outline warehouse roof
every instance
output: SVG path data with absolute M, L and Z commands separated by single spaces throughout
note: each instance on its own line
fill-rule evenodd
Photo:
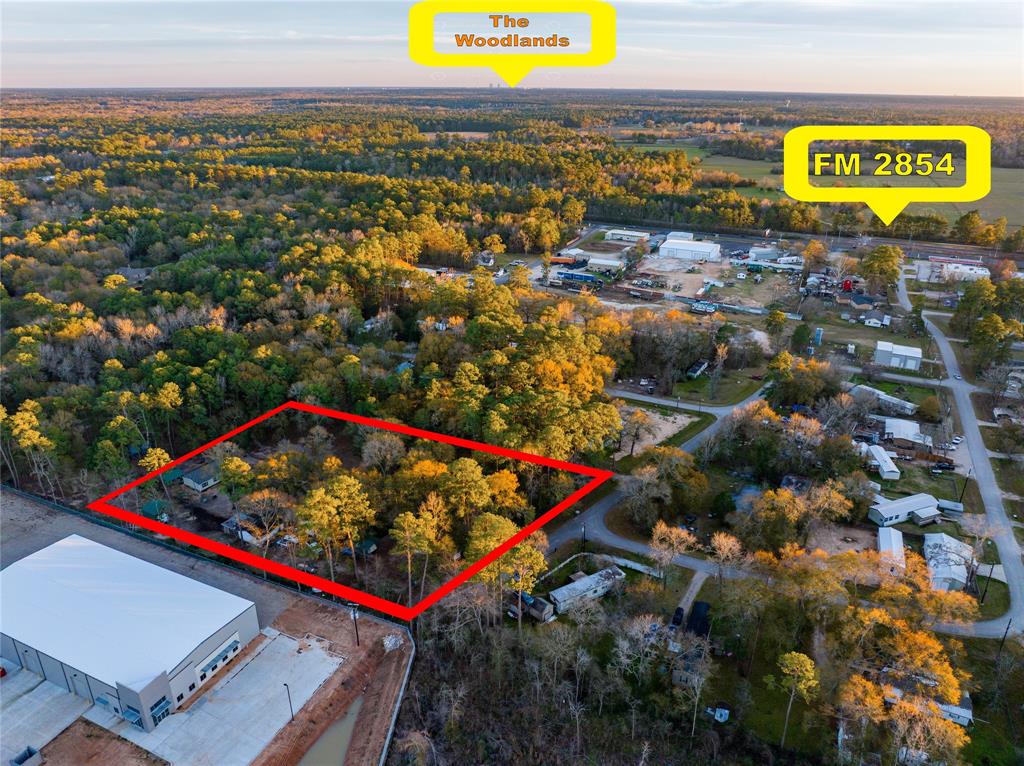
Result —
M 880 341 L 876 341 L 876 350 L 888 351 L 891 353 L 907 357 L 922 358 L 922 351 L 920 348 L 896 344 L 888 341 Z
M 719 252 L 721 248 L 718 243 L 706 242 L 681 239 L 674 239 L 669 237 L 659 246 L 659 250 L 664 250 L 668 248 L 676 247 L 692 251 L 698 251 L 710 253 L 715 253 Z
M 136 690 L 180 664 L 197 646 L 230 621 L 253 606 L 251 602 L 85 538 L 73 534 L 0 570 L 0 632 L 114 687 L 119 682 Z

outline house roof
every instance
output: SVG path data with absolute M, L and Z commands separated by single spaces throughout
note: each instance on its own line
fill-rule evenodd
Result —
M 924 535 L 924 543 L 923 550 L 931 576 L 933 586 L 941 585 L 945 581 L 950 580 L 964 584 L 968 581 L 967 564 L 974 560 L 973 548 L 969 544 L 943 533 L 932 533 Z
M 867 451 L 873 461 L 877 463 L 880 472 L 900 471 L 883 447 L 879 445 L 870 445 Z
M 929 512 L 937 509 L 937 501 L 935 497 L 926 493 L 918 493 L 893 500 L 884 499 L 875 503 L 872 507 L 885 515 L 919 512 Z
M 884 418 L 884 432 L 892 439 L 900 439 L 929 446 L 933 443 L 930 436 L 925 435 L 921 432 L 919 424 L 913 421 L 899 418 Z
M 216 466 L 212 463 L 207 463 L 189 470 L 182 475 L 182 478 L 198 483 L 202 483 L 207 480 L 213 478 L 217 478 L 218 474 Z
M 548 593 L 551 599 L 557 601 L 567 601 L 586 593 L 603 581 L 625 579 L 623 571 L 614 565 L 555 589 Z
M 138 690 L 163 672 L 171 672 L 195 648 L 223 626 L 253 606 L 252 602 L 77 535 L 71 535 L 0 570 L 0 631 L 9 636 L 113 687 L 119 683 Z
M 887 557 L 900 566 L 905 566 L 905 555 L 902 532 L 892 527 L 879 527 L 878 532 L 878 549 L 880 554 Z

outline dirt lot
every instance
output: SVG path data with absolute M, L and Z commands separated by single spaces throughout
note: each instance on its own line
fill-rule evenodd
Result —
M 638 264 L 636 277 L 641 279 L 646 278 L 661 279 L 667 282 L 667 292 L 693 298 L 703 285 L 704 278 L 717 279 L 728 267 L 723 263 L 709 263 L 699 264 L 694 261 L 665 257 L 647 256 Z M 695 268 L 694 272 L 688 273 L 689 268 Z
M 45 763 L 49 766 L 108 766 L 113 763 L 119 766 L 161 766 L 169 764 L 165 760 L 149 753 L 141 748 L 96 724 L 80 718 L 41 750 Z
M 696 417 L 683 414 L 676 414 L 668 415 L 652 410 L 644 410 L 650 419 L 653 426 L 652 433 L 643 433 L 632 450 L 634 455 L 638 454 L 648 447 L 658 444 L 684 428 L 697 419 Z M 624 447 L 614 454 L 614 459 L 618 460 L 630 454 L 630 445 L 628 440 L 624 440 Z
M 810 537 L 807 546 L 809 550 L 820 549 L 832 555 L 847 551 L 854 551 L 877 550 L 877 533 L 870 530 L 846 526 L 828 525 L 817 528 Z
M 337 720 L 341 718 L 355 699 L 362 695 L 363 702 L 345 760 L 345 764 L 368 764 L 377 762 L 397 701 L 410 650 L 407 637 L 393 627 L 364 618 L 360 620 L 360 648 L 356 648 L 354 631 L 348 611 L 304 600 L 297 603 L 280 615 L 274 627 L 292 636 L 301 637 L 308 633 L 330 640 L 330 650 L 357 659 L 332 675 L 297 714 L 294 721 L 285 726 L 255 762 L 253 766 L 281 766 L 296 764 L 317 739 Z M 387 635 L 402 636 L 402 647 L 390 652 L 385 651 L 383 640 Z

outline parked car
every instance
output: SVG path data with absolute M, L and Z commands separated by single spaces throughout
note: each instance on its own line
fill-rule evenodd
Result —
M 681 626 L 686 616 L 686 610 L 682 607 L 677 607 L 671 619 L 669 629 L 674 630 Z
M 963 436 L 958 436 L 953 437 L 952 442 L 953 444 L 958 445 L 963 442 L 964 438 Z

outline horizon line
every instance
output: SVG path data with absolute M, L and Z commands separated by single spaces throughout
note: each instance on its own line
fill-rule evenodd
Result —
M 100 91 L 295 91 L 307 90 L 334 91 L 351 90 L 380 91 L 517 91 L 585 91 L 589 92 L 735 94 L 790 96 L 844 96 L 935 99 L 950 98 L 971 100 L 996 99 L 1011 101 L 1024 101 L 1024 95 L 973 95 L 953 93 L 941 94 L 820 91 L 659 88 L 601 87 L 575 86 L 556 87 L 544 86 L 519 86 L 512 88 L 505 85 L 489 85 L 468 86 L 402 85 L 285 85 L 278 86 L 240 85 L 99 85 L 0 86 L 0 93 L 24 92 L 67 91 L 93 92 Z

